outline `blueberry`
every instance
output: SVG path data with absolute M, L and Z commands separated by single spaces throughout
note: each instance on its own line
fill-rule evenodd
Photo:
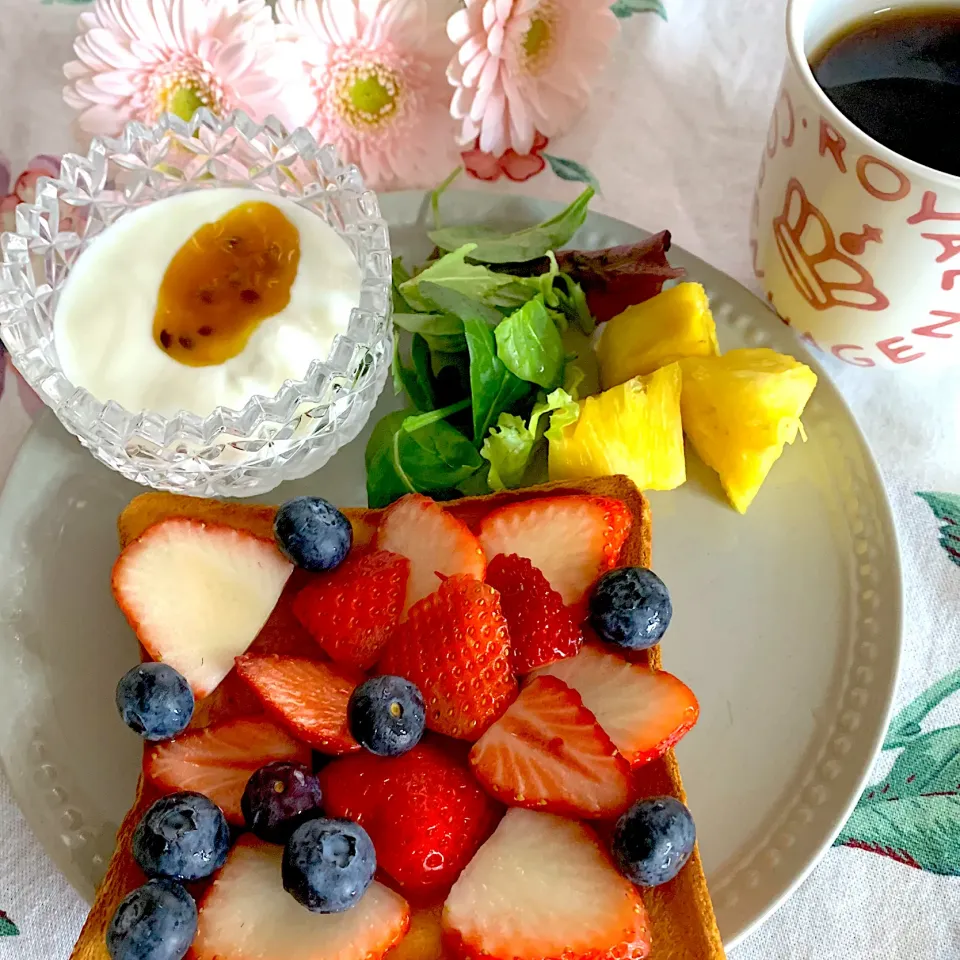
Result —
M 359 743 L 378 756 L 395 757 L 407 752 L 421 740 L 425 726 L 425 704 L 419 689 L 409 681 L 395 676 L 379 676 L 366 681 L 354 690 L 348 704 L 348 723 L 351 734 Z
M 119 681 L 116 691 L 116 705 L 123 721 L 135 732 L 146 740 L 155 741 L 170 739 L 184 730 L 192 718 L 194 707 L 194 697 L 189 685 L 183 676 L 167 664 L 154 662 L 137 665 Z
M 659 642 L 669 625 L 672 617 L 672 605 L 669 593 L 663 581 L 651 571 L 642 567 L 624 567 L 607 572 L 597 581 L 589 601 L 589 622 L 603 640 L 630 650 L 643 650 Z
M 241 799 L 241 807 L 246 824 L 255 835 L 270 843 L 284 844 L 296 828 L 319 815 L 322 795 L 318 778 L 306 765 L 287 761 L 275 761 L 260 768 L 249 778 Z
M 230 847 L 230 831 L 224 815 L 218 806 L 201 794 L 193 792 L 178 792 L 161 798 L 148 809 L 134 832 L 132 846 L 134 858 L 148 876 L 190 881 L 206 878 L 223 865 Z
M 308 571 L 321 572 L 332 570 L 341 564 L 351 548 L 353 535 L 349 520 L 334 506 L 322 498 L 302 496 L 288 501 L 278 509 L 274 524 L 275 536 L 280 549 L 294 564 Z
M 178 883 L 164 879 L 153 879 L 130 893 L 118 906 L 107 928 L 105 937 L 107 952 L 112 960 L 182 960 L 190 947 L 197 931 L 198 917 L 196 904 L 190 894 Z
M 285 846 L 282 863 L 282 877 L 284 888 L 299 902 L 313 912 L 326 914 L 342 912 L 352 907 L 360 900 L 372 881 L 376 870 L 376 858 L 372 840 L 361 826 L 348 820 L 322 818 L 312 820 L 298 827 Z
M 620 872 L 637 886 L 652 887 L 665 883 L 674 878 L 690 857 L 694 847 L 696 836 L 694 821 L 687 807 L 670 795 L 639 800 L 617 821 L 612 838 L 612 854 Z

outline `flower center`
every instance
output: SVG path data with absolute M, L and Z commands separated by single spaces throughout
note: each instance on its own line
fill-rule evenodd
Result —
M 226 97 L 219 83 L 198 59 L 192 57 L 168 63 L 157 68 L 150 80 L 149 98 L 151 105 L 151 122 L 155 122 L 162 113 L 171 113 L 184 120 L 190 120 L 198 108 L 205 107 L 220 115 L 226 111 Z
M 525 67 L 529 73 L 538 73 L 549 59 L 555 45 L 556 33 L 555 27 L 556 13 L 552 0 L 544 0 L 537 8 L 527 30 L 522 39 Z
M 355 128 L 369 128 L 379 126 L 392 118 L 398 109 L 401 91 L 397 76 L 381 64 L 350 65 L 338 80 L 336 98 L 342 116 Z

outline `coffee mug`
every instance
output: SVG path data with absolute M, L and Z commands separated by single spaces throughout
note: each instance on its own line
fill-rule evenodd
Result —
M 787 62 L 764 148 L 751 217 L 751 242 L 754 270 L 774 311 L 809 344 L 857 367 L 916 367 L 960 360 L 960 177 L 937 171 L 891 151 L 853 125 L 828 99 L 814 79 L 807 59 L 840 28 L 879 9 L 877 0 L 789 0 L 787 11 Z M 950 136 L 955 118 L 944 118 L 944 136 Z M 943 0 L 941 6 L 957 7 L 957 1 Z

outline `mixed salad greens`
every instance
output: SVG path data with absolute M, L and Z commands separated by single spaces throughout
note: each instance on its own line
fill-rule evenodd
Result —
M 657 295 L 666 281 L 683 274 L 666 263 L 671 238 L 666 231 L 637 244 L 592 251 L 561 249 L 584 223 L 594 190 L 589 187 L 556 217 L 511 233 L 500 233 L 486 225 L 441 227 L 439 204 L 449 180 L 432 195 L 436 228 L 428 234 L 436 248 L 431 259 L 410 273 L 398 257 L 393 263 L 393 309 L 397 335 L 393 369 L 394 387 L 409 403 L 408 409 L 387 415 L 376 425 L 366 448 L 367 493 L 370 507 L 382 507 L 410 491 L 446 499 L 529 485 L 546 478 L 545 439 L 579 417 L 579 397 L 599 390 L 591 338 L 596 326 L 630 306 Z

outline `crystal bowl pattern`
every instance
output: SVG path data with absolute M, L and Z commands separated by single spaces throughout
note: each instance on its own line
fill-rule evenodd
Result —
M 59 179 L 40 179 L 35 202 L 18 207 L 15 231 L 0 238 L 0 334 L 15 366 L 62 422 L 98 460 L 130 479 L 158 489 L 201 496 L 250 496 L 267 492 L 284 480 L 302 477 L 318 469 L 362 429 L 384 385 L 392 354 L 391 257 L 388 233 L 374 193 L 366 189 L 356 167 L 343 164 L 332 146 L 321 145 L 303 128 L 289 133 L 272 117 L 260 126 L 238 110 L 222 120 L 201 109 L 189 123 L 167 115 L 153 129 L 132 122 L 119 139 L 94 140 L 86 157 L 65 154 Z M 323 217 L 351 247 L 362 270 L 360 302 L 351 314 L 347 331 L 335 338 L 328 357 L 313 360 L 303 381 L 287 381 L 273 397 L 254 396 L 239 410 L 220 407 L 204 418 L 185 411 L 169 418 L 150 411 L 128 411 L 114 402 L 103 403 L 62 375 L 54 343 L 53 319 L 60 290 L 78 256 L 103 230 L 127 212 L 154 201 L 191 190 L 212 189 L 222 185 L 248 187 L 283 196 Z

